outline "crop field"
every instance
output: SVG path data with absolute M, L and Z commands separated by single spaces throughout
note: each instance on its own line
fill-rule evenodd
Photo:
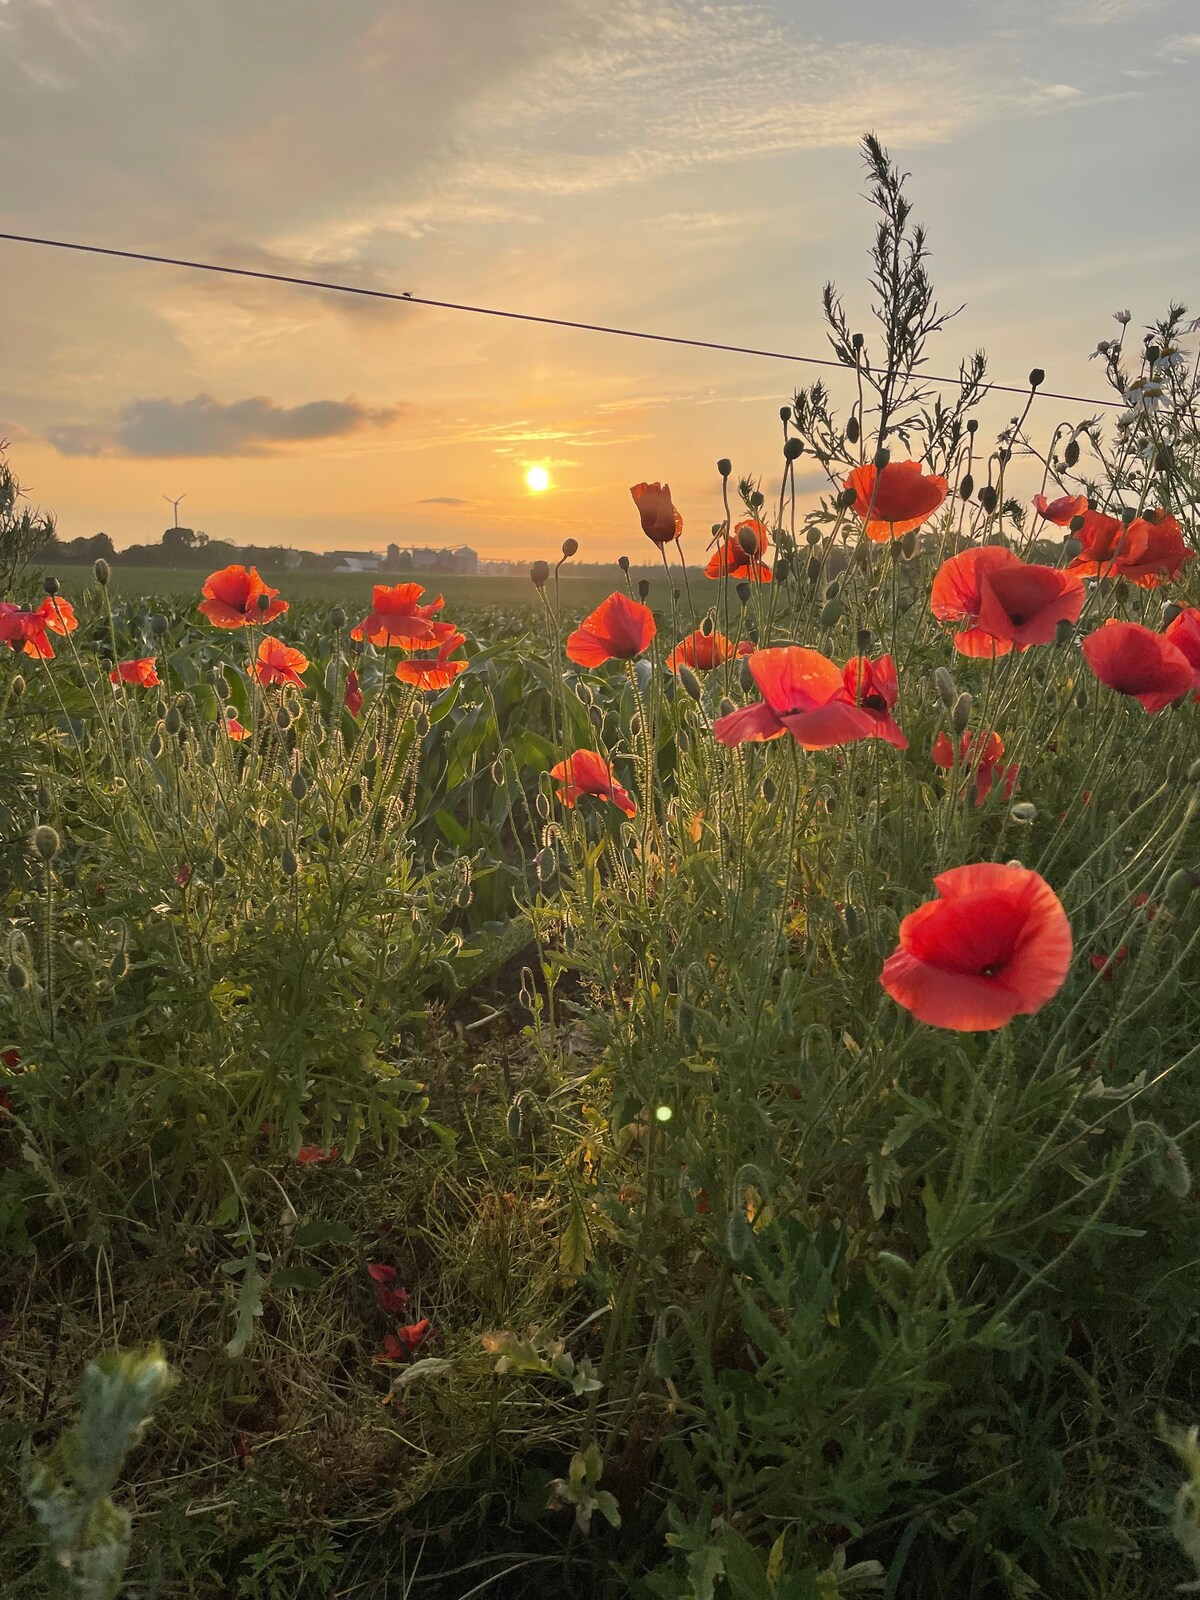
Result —
M 51 569 L 6 465 L 0 488 L 0 898 L 6 979 L 0 990 L 0 1568 L 5 1596 L 582 1597 L 600 1600 L 1160 1599 L 1200 1573 L 1200 1213 L 1191 1169 L 1200 1154 L 1200 384 L 1182 307 L 1109 352 L 1108 376 L 1126 408 L 1101 428 L 1031 407 L 991 445 L 973 427 L 982 373 L 935 407 L 920 377 L 933 293 L 881 155 L 878 280 L 893 307 L 872 366 L 829 308 L 846 383 L 797 393 L 761 482 L 721 459 L 710 527 L 681 528 L 666 485 L 642 482 L 619 508 L 640 568 L 689 560 L 688 582 L 575 579 L 554 550 L 525 577 L 419 584 L 269 573 Z M 827 468 L 830 492 L 806 511 L 791 490 L 800 458 Z

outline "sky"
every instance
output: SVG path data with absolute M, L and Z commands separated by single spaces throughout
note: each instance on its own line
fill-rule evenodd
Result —
M 955 372 L 959 357 L 984 346 L 994 379 L 1018 383 L 1037 364 L 1051 388 L 1102 396 L 1101 366 L 1086 359 L 1123 306 L 1144 323 L 1175 298 L 1200 302 L 1195 103 L 1200 85 L 1200 18 L 1193 0 L 565 0 L 52 0 L 0 0 L 0 229 L 213 261 L 561 317 L 824 356 L 820 287 L 835 279 L 855 325 L 868 330 L 867 250 L 873 228 L 857 141 L 872 128 L 907 172 L 916 216 L 926 223 L 941 304 L 966 307 L 929 349 L 931 370 Z M 718 456 L 769 486 L 778 479 L 779 409 L 812 368 L 0 244 L 0 434 L 32 499 L 57 513 L 61 538 L 107 531 L 118 545 L 157 537 L 182 493 L 181 522 L 230 540 L 322 549 L 469 543 L 488 558 L 545 556 L 572 534 L 584 559 L 645 555 L 628 485 L 667 479 L 698 557 L 720 512 Z M 1034 428 L 1088 412 L 1039 400 Z M 1003 424 L 1016 401 L 993 396 L 983 426 Z M 551 488 L 535 496 L 523 479 L 530 464 L 546 467 Z M 799 481 L 812 502 L 822 486 L 811 472 Z

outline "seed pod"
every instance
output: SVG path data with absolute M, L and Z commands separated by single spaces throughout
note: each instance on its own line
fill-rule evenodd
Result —
M 641 693 L 646 694 L 651 686 L 653 671 L 650 661 L 644 658 L 635 661 L 634 670 L 635 679 Z
M 562 544 L 562 554 L 564 559 L 568 559 L 572 557 L 577 553 L 579 548 L 578 541 L 572 537 L 567 537 Z
M 989 515 L 994 512 L 998 503 L 998 493 L 995 487 L 989 483 L 980 489 L 978 499 L 983 510 Z
M 1035 368 L 1030 371 L 1028 380 L 1031 388 L 1036 389 L 1045 381 L 1045 373 L 1043 369 Z
M 281 852 L 280 861 L 281 868 L 285 875 L 293 877 L 297 874 L 299 864 L 295 854 L 290 847 L 285 846 Z
M 515 1100 L 509 1107 L 506 1118 L 506 1130 L 509 1137 L 515 1141 L 520 1137 L 522 1130 L 522 1114 L 520 1104 Z
M 951 708 L 951 725 L 955 734 L 961 737 L 966 730 L 968 726 L 973 705 L 973 698 L 969 692 L 964 691 L 956 697 Z
M 164 721 L 164 728 L 167 735 L 173 736 L 178 734 L 183 725 L 182 713 L 177 705 L 168 708 Z
M 618 560 L 618 566 L 623 573 L 628 574 L 630 567 L 630 562 L 628 557 L 623 555 Z
M 347 619 L 344 609 L 339 606 L 332 609 L 330 615 L 330 623 L 335 631 L 339 630 L 344 626 Z
M 823 569 L 823 563 L 820 558 L 814 556 L 809 558 L 806 567 L 806 576 L 811 584 L 815 585 L 820 579 Z
M 873 458 L 873 464 L 877 470 L 881 471 L 891 462 L 890 450 L 882 444 L 876 451 Z
M 290 784 L 290 790 L 293 797 L 297 802 L 301 801 L 306 797 L 309 787 L 308 781 L 302 771 L 298 771 L 293 774 Z
M 836 496 L 835 503 L 836 507 L 843 510 L 852 508 L 857 503 L 858 493 L 854 488 L 845 488 Z
M 152 736 L 147 747 L 149 756 L 153 760 L 157 760 L 161 754 L 163 749 L 163 741 L 157 730 Z
M 650 582 L 644 579 L 639 581 L 638 586 L 638 592 L 639 598 L 644 604 L 650 592 Z
M 852 445 L 857 444 L 861 435 L 860 425 L 856 415 L 852 413 L 846 424 L 845 437 L 848 443 Z
M 856 633 L 856 649 L 860 655 L 869 655 L 874 643 L 873 635 L 871 629 L 859 628 Z
M 845 614 L 844 608 L 839 600 L 831 600 L 826 603 L 819 616 L 820 626 L 825 629 L 832 629 Z
M 47 595 L 52 597 L 57 595 L 60 591 L 60 584 L 58 579 L 51 575 L 49 575 L 44 578 L 43 584 L 44 590 Z
M 543 589 L 548 581 L 550 573 L 549 564 L 543 560 L 538 560 L 533 563 L 530 569 L 530 578 L 536 588 Z
M 702 688 L 699 680 L 691 668 L 684 663 L 680 663 L 676 668 L 676 672 L 679 682 L 685 691 L 692 700 L 697 702 L 701 699 Z
M 968 472 L 964 475 L 960 481 L 958 491 L 959 495 L 963 501 L 969 501 L 974 493 L 974 479 L 972 474 Z
M 149 617 L 148 622 L 151 632 L 157 637 L 163 636 L 168 630 L 169 625 L 167 619 L 160 614 L 154 614 Z
M 94 563 L 93 570 L 96 581 L 102 587 L 106 587 L 110 581 L 111 573 L 110 564 L 102 558 L 98 558 Z
M 1066 445 L 1063 456 L 1064 463 L 1069 468 L 1075 467 L 1080 456 L 1080 447 L 1076 439 L 1071 439 Z
M 797 438 L 790 438 L 785 441 L 784 452 L 785 459 L 793 462 L 802 456 L 804 448 L 802 441 Z
M 35 828 L 31 836 L 31 844 L 34 851 L 42 861 L 48 864 L 58 855 L 61 847 L 60 836 L 54 828 L 45 823 Z
M 29 985 L 29 976 L 25 968 L 15 960 L 10 960 L 7 969 L 7 976 L 9 987 L 15 992 L 24 991 Z
M 956 686 L 950 672 L 944 667 L 938 667 L 933 674 L 933 680 L 939 698 L 948 711 L 955 703 L 957 692 Z
M 26 691 L 27 686 L 24 676 L 18 673 L 11 679 L 11 690 L 14 697 L 19 698 L 23 697 Z
M 716 464 L 718 473 L 722 479 L 726 479 L 731 475 L 732 469 L 732 464 L 730 458 L 720 458 Z
M 1030 802 L 1021 802 L 1012 806 L 1009 813 L 1012 820 L 1018 824 L 1027 825 L 1032 824 L 1037 815 L 1037 806 Z

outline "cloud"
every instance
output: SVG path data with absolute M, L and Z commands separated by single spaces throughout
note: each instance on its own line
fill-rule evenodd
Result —
M 470 500 L 452 496 L 432 496 L 419 499 L 415 503 L 419 505 L 439 505 L 453 507 L 464 507 L 470 504 Z
M 1174 36 L 1164 41 L 1158 52 L 1161 57 L 1174 64 L 1190 62 L 1200 57 L 1200 32 Z
M 277 453 L 281 445 L 350 435 L 369 427 L 386 426 L 411 409 L 405 406 L 370 408 L 351 398 L 344 401 L 320 400 L 289 407 L 262 396 L 223 404 L 207 393 L 189 400 L 135 399 L 104 424 L 61 424 L 47 429 L 46 438 L 64 456 L 117 456 L 139 458 L 232 457 L 263 456 Z

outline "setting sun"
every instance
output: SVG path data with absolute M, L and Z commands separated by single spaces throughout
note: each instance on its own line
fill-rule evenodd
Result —
M 532 465 L 525 471 L 525 482 L 529 490 L 534 493 L 542 493 L 550 487 L 550 475 L 546 467 L 539 465 Z

